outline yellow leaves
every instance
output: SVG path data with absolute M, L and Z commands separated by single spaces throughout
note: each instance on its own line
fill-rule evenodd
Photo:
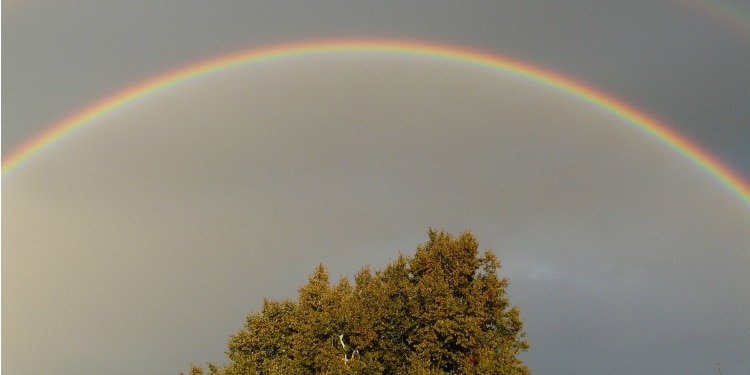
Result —
M 264 301 L 261 313 L 248 315 L 245 328 L 230 338 L 228 354 L 231 362 L 224 375 L 251 373 L 275 374 L 316 373 L 338 374 L 383 373 L 433 374 L 452 373 L 529 373 L 523 363 L 515 357 L 517 353 L 529 349 L 523 335 L 519 309 L 508 301 L 505 291 L 508 282 L 497 275 L 500 263 L 490 250 L 478 257 L 478 242 L 468 230 L 456 238 L 449 234 L 430 229 L 428 243 L 418 245 L 414 258 L 402 254 L 380 271 L 365 266 L 354 277 L 354 285 L 349 284 L 349 278 L 341 278 L 336 285 L 330 286 L 328 270 L 320 263 L 309 279 L 308 284 L 300 288 L 298 301 Z

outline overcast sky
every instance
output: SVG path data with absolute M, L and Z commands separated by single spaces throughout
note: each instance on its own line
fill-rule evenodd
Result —
M 192 363 L 223 362 L 227 337 L 242 327 L 246 313 L 258 310 L 263 298 L 292 298 L 321 260 L 334 276 L 351 275 L 367 263 L 379 268 L 427 239 L 427 228 L 474 232 L 482 248 L 492 248 L 503 262 L 512 301 L 520 306 L 532 347 L 523 357 L 535 374 L 710 374 L 720 362 L 723 374 L 748 374 L 750 362 L 750 208 L 683 157 L 617 119 L 569 96 L 496 72 L 420 57 L 319 56 L 248 67 L 186 84 L 110 115 L 57 145 L 2 181 L 2 370 L 13 374 L 177 374 Z M 235 2 L 176 1 L 143 2 L 3 1 L 2 26 L 2 155 L 60 119 L 142 80 L 209 58 L 268 45 L 309 40 L 364 37 L 417 40 L 461 46 L 527 61 L 603 90 L 660 119 L 748 178 L 750 173 L 750 24 L 740 2 L 652 1 L 360 2 L 337 1 Z M 715 15 L 732 8 L 741 22 L 730 25 Z

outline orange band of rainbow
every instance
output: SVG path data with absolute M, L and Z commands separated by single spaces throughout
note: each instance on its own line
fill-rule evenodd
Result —
M 382 40 L 341 40 L 337 41 L 318 41 L 283 45 L 251 50 L 219 57 L 161 75 L 129 88 L 103 100 L 54 125 L 13 152 L 2 163 L 2 175 L 6 177 L 40 152 L 57 143 L 71 133 L 87 126 L 102 116 L 137 100 L 154 95 L 178 84 L 214 73 L 236 67 L 272 60 L 321 54 L 331 54 L 382 53 L 429 57 L 471 65 L 497 71 L 538 83 L 575 97 L 617 117 L 648 134 L 683 156 L 713 177 L 750 207 L 750 185 L 713 157 L 656 119 L 604 93 L 558 74 L 539 68 L 527 63 L 500 56 L 458 47 L 417 42 Z

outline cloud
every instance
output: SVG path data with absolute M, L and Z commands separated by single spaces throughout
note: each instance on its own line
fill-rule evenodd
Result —
M 237 71 L 188 85 L 123 110 L 56 146 L 4 182 L 3 260 L 14 267 L 4 269 L 4 310 L 5 370 L 12 372 L 110 372 L 125 368 L 176 372 L 201 359 L 221 361 L 226 336 L 241 327 L 245 313 L 258 308 L 263 298 L 292 298 L 319 261 L 329 264 L 333 275 L 350 275 L 367 262 L 379 267 L 424 240 L 428 226 L 455 231 L 473 228 L 482 246 L 497 251 L 511 280 L 511 299 L 521 306 L 533 346 L 527 356 L 535 371 L 550 372 L 558 355 L 582 357 L 583 363 L 566 362 L 568 373 L 660 369 L 660 355 L 691 358 L 681 370 L 690 371 L 702 361 L 713 365 L 719 352 L 742 364 L 738 348 L 747 347 L 748 280 L 744 271 L 750 264 L 747 208 L 688 162 L 619 121 L 563 95 L 497 74 L 414 58 L 338 59 L 320 57 Z M 48 356 L 38 359 L 39 345 Z

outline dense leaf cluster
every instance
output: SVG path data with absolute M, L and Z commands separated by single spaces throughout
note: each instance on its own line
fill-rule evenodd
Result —
M 318 266 L 306 285 L 300 289 L 297 302 L 265 300 L 261 313 L 250 313 L 243 329 L 230 338 L 228 348 L 229 364 L 222 368 L 209 364 L 208 373 L 225 375 L 258 374 L 530 374 L 518 354 L 530 347 L 524 336 L 518 307 L 510 305 L 505 289 L 509 281 L 496 275 L 501 264 L 490 250 L 478 257 L 478 243 L 468 230 L 456 239 L 447 233 L 429 230 L 429 242 L 418 246 L 413 258 L 402 255 L 380 271 L 365 267 L 354 278 L 354 287 L 345 277 L 331 287 L 327 269 L 322 265 Z M 192 367 L 191 374 L 204 374 L 203 368 Z

